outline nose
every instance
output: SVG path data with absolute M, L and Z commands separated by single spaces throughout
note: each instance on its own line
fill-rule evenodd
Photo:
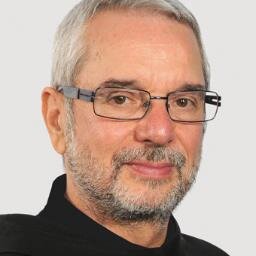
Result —
M 137 141 L 149 144 L 155 144 L 163 146 L 169 144 L 174 139 L 175 135 L 175 123 L 171 120 L 166 108 L 164 100 L 153 100 L 149 109 L 144 118 L 138 121 L 135 132 L 135 136 Z

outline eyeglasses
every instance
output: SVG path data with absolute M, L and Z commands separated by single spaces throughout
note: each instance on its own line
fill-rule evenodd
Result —
M 93 103 L 93 108 L 96 115 L 101 117 L 119 120 L 138 120 L 143 118 L 147 113 L 151 105 L 151 100 L 166 100 L 166 108 L 171 120 L 179 122 L 188 122 L 192 123 L 209 121 L 214 119 L 221 104 L 221 97 L 216 92 L 199 89 L 176 91 L 168 93 L 166 97 L 157 96 L 153 96 L 147 91 L 139 89 L 135 89 L 115 87 L 100 87 L 93 91 L 70 86 L 59 86 L 57 90 L 65 95 L 65 97 L 73 99 L 79 99 Z

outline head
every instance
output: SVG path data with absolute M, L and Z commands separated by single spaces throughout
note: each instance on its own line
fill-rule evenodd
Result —
M 199 166 L 204 127 L 202 123 L 181 123 L 170 120 L 164 100 L 152 100 L 150 107 L 144 118 L 137 120 L 121 121 L 95 116 L 92 103 L 67 99 L 53 88 L 46 88 L 43 93 L 43 113 L 54 148 L 63 156 L 67 177 L 67 192 L 70 198 L 93 207 L 97 213 L 118 222 L 145 221 L 163 222 L 167 220 L 172 212 L 193 184 Z M 53 87 L 73 85 L 83 89 L 96 90 L 100 85 L 119 82 L 139 89 L 148 91 L 151 95 L 164 97 L 170 92 L 181 90 L 188 86 L 201 86 L 208 89 L 209 75 L 207 62 L 202 45 L 199 28 L 193 15 L 178 1 L 170 0 L 126 0 L 114 1 L 91 0 L 80 2 L 68 15 L 61 24 L 57 33 L 54 54 L 52 78 Z

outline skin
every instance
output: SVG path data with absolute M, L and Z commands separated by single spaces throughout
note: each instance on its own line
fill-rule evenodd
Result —
M 149 91 L 152 95 L 165 96 L 169 92 L 181 89 L 185 84 L 200 85 L 205 85 L 203 74 L 201 58 L 197 42 L 192 30 L 187 26 L 162 15 L 136 10 L 138 11 L 104 11 L 94 17 L 88 25 L 87 34 L 87 42 L 89 53 L 87 60 L 77 78 L 76 83 L 79 87 L 94 90 L 103 82 L 110 79 L 127 80 L 136 80 L 136 87 Z M 172 121 L 169 117 L 163 100 L 154 100 L 147 115 L 141 120 L 121 122 L 99 117 L 94 114 L 92 104 L 75 99 L 73 108 L 75 121 L 75 139 L 78 147 L 89 148 L 93 155 L 106 169 L 105 177 L 106 181 L 111 176 L 111 163 L 114 153 L 126 148 L 139 148 L 154 145 L 160 145 L 182 152 L 187 160 L 184 172 L 187 178 L 190 174 L 191 168 L 200 157 L 200 153 L 203 136 L 203 124 L 185 124 Z M 72 204 L 94 220 L 118 235 L 133 243 L 148 247 L 160 247 L 165 240 L 168 222 L 157 225 L 153 223 L 134 223 L 130 226 L 119 224 L 110 219 L 104 218 L 86 198 L 82 198 L 77 185 L 67 169 L 67 196 Z M 136 166 L 124 166 L 117 180 L 127 188 L 130 196 L 142 192 L 145 200 L 149 202 L 160 200 L 175 183 L 178 178 L 174 169 L 168 176 L 150 175 L 146 177 L 136 171 Z M 67 149 L 65 137 L 65 112 L 63 95 L 48 86 L 42 93 L 42 111 L 50 136 L 53 146 L 58 153 L 64 155 Z M 158 188 L 159 194 L 139 180 L 145 178 L 150 179 L 167 180 Z

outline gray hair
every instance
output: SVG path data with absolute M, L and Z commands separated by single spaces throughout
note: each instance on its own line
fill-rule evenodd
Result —
M 145 9 L 161 13 L 179 22 L 190 26 L 196 36 L 200 49 L 202 60 L 202 65 L 206 86 L 207 89 L 209 86 L 210 75 L 208 63 L 201 38 L 200 28 L 193 14 L 182 4 L 177 0 L 82 0 L 69 12 L 60 25 L 56 33 L 53 57 L 52 78 L 51 85 L 56 88 L 59 85 L 66 86 L 73 85 L 81 70 L 82 65 L 86 59 L 86 47 L 84 39 L 87 21 L 99 12 L 103 10 L 116 9 Z

